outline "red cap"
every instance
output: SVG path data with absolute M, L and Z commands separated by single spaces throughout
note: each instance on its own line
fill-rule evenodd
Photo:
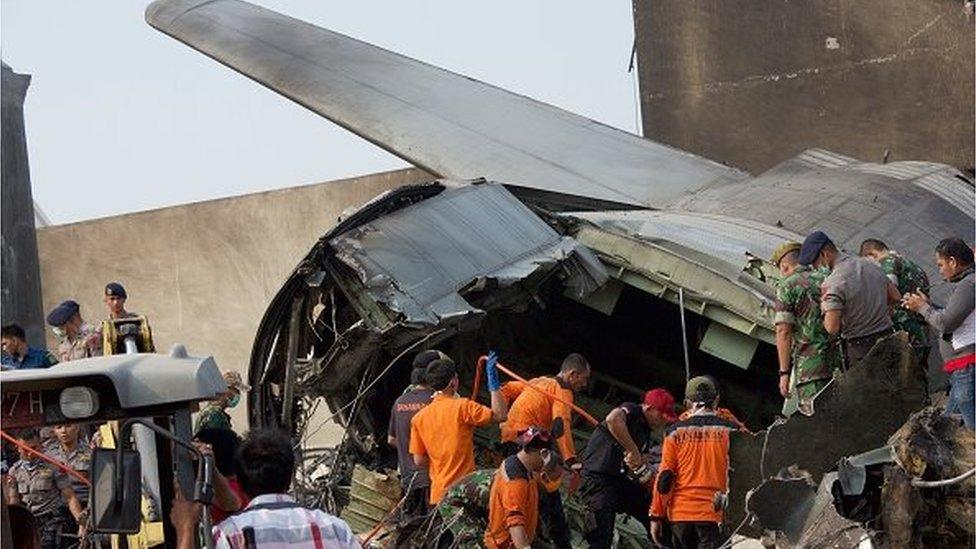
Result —
M 672 422 L 677 420 L 677 415 L 675 411 L 675 399 L 666 389 L 658 388 L 646 392 L 643 399 L 643 404 L 662 413 L 667 421 Z

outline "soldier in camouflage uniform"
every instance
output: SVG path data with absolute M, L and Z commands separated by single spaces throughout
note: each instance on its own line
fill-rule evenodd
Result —
M 19 461 L 10 468 L 6 488 L 9 503 L 22 504 L 36 517 L 39 528 L 42 549 L 55 549 L 68 545 L 68 540 L 60 536 L 80 534 L 75 518 L 82 515 L 82 507 L 71 487 L 71 482 L 66 474 L 27 451 L 21 448 Z M 27 429 L 20 435 L 21 441 L 35 451 L 40 451 L 41 442 L 39 433 L 34 429 Z
M 495 471 L 491 469 L 480 469 L 463 477 L 450 488 L 435 510 L 442 522 L 442 528 L 453 535 L 453 547 L 482 547 L 482 540 L 488 524 L 488 507 L 491 482 Z
M 885 243 L 876 239 L 868 239 L 863 242 L 860 249 L 860 256 L 870 258 L 877 262 L 890 280 L 895 284 L 902 295 L 921 292 L 928 295 L 930 286 L 927 275 L 917 263 L 889 249 Z M 922 365 L 926 367 L 930 343 L 924 318 L 900 306 L 893 309 L 892 318 L 896 330 L 907 332 L 911 343 Z
M 836 372 L 840 370 L 842 362 L 837 341 L 829 336 L 823 325 L 820 306 L 821 286 L 828 273 L 824 270 L 798 264 L 797 260 L 800 244 L 796 242 L 788 242 L 776 250 L 773 257 L 773 262 L 784 276 L 778 284 L 775 308 L 776 337 L 779 358 L 780 386 L 781 394 L 786 398 L 791 394 L 796 397 L 798 410 L 806 415 L 813 414 L 812 402 L 815 395 L 826 386 Z M 784 414 L 789 412 L 788 406 L 784 404 Z

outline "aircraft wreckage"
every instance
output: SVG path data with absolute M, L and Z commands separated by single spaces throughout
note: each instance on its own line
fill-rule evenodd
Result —
M 411 355 L 425 348 L 440 348 L 464 368 L 461 383 L 470 389 L 477 358 L 491 348 L 526 377 L 551 373 L 567 352 L 582 352 L 594 366 L 594 381 L 577 402 L 598 417 L 650 387 L 664 386 L 679 395 L 687 374 L 713 374 L 722 384 L 723 400 L 754 432 L 734 439 L 727 527 L 751 536 L 774 535 L 780 545 L 851 546 L 868 539 L 876 544 L 966 543 L 972 533 L 972 477 L 951 488 L 927 488 L 924 483 L 956 475 L 972 465 L 972 437 L 931 413 L 907 343 L 897 334 L 877 345 L 863 367 L 840 376 L 817 398 L 815 415 L 777 419 L 783 403 L 778 393 L 772 312 L 776 272 L 765 260 L 779 244 L 818 228 L 827 231 L 841 247 L 854 250 L 864 237 L 880 238 L 909 256 L 926 259 L 942 236 L 973 234 L 973 180 L 949 166 L 926 162 L 868 163 L 820 149 L 810 149 L 757 176 L 623 132 L 562 110 L 247 3 L 234 0 L 158 0 L 146 10 L 150 25 L 437 176 L 437 181 L 392 190 L 346 216 L 314 245 L 274 298 L 261 323 L 252 352 L 248 401 L 251 426 L 285 426 L 301 441 L 303 460 L 297 490 L 307 502 L 333 510 L 367 531 L 396 503 L 396 495 L 382 494 L 383 473 L 395 468 L 395 455 L 385 442 L 390 406 L 408 383 Z M 346 428 L 339 445 L 316 447 L 314 434 L 331 418 Z M 490 464 L 496 432 L 478 432 L 479 461 Z M 589 429 L 578 423 L 572 429 L 581 444 Z M 947 293 L 945 286 L 933 290 L 936 302 Z M 580 508 L 569 498 L 571 521 Z

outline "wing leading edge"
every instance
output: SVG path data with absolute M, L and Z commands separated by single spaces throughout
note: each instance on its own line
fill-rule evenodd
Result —
M 415 165 L 442 177 L 461 178 L 485 177 L 522 187 L 631 206 L 660 208 L 696 190 L 746 178 L 747 174 L 695 155 L 635 136 L 551 106 L 239 0 L 158 0 L 147 7 L 146 18 L 150 25 Z

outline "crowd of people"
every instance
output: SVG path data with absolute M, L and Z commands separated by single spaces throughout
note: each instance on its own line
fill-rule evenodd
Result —
M 573 436 L 574 394 L 588 386 L 593 368 L 580 353 L 568 354 L 554 375 L 501 383 L 494 351 L 484 362 L 490 406 L 458 395 L 458 365 L 441 351 L 427 350 L 414 356 L 410 384 L 392 405 L 387 441 L 396 451 L 404 497 L 398 508 L 401 522 L 437 520 L 443 526 L 437 531 L 457 546 L 472 544 L 493 548 L 528 547 L 541 535 L 556 547 L 570 547 L 571 535 L 560 487 L 565 485 L 585 502 L 584 539 L 593 548 L 611 547 L 617 515 L 629 515 L 645 526 L 648 539 L 661 546 L 714 549 L 726 543 L 722 525 L 728 493 L 729 443 L 732 432 L 748 430 L 720 401 L 719 383 L 707 375 L 687 380 L 681 413 L 672 394 L 662 387 L 648 390 L 640 401 L 620 403 L 597 425 L 579 454 Z M 824 232 L 813 232 L 802 242 L 786 242 L 770 258 L 783 277 L 776 282 L 775 320 L 781 395 L 800 413 L 813 415 L 816 397 L 838 373 L 857 367 L 878 340 L 899 331 L 906 332 L 924 377 L 934 329 L 950 384 L 945 414 L 957 414 L 968 428 L 973 429 L 975 334 L 973 249 L 957 237 L 941 241 L 935 251 L 937 269 L 954 290 L 944 307 L 927 298 L 932 285 L 919 265 L 876 239 L 864 240 L 858 257 L 841 252 Z M 289 491 L 295 468 L 295 450 L 287 434 L 272 430 L 255 430 L 242 439 L 233 429 L 228 411 L 249 388 L 237 373 L 226 372 L 227 391 L 205 406 L 194 423 L 194 444 L 216 460 L 212 536 L 217 547 L 303 546 L 312 547 L 359 547 L 360 541 L 345 522 L 324 512 L 301 507 Z M 96 432 L 84 425 L 58 425 L 46 433 L 30 429 L 20 434 L 19 460 L 11 458 L 3 483 L 9 503 L 21 504 L 37 519 L 42 547 L 55 547 L 68 531 L 85 536 L 88 490 L 84 483 L 38 457 L 41 452 L 86 475 Z M 29 347 L 19 325 L 2 327 L 3 369 L 39 368 L 101 354 L 101 330 L 83 322 L 77 302 L 66 300 L 46 317 L 60 339 L 55 352 Z M 198 542 L 201 506 L 178 496 L 169 516 L 185 548 Z M 498 422 L 501 465 L 493 469 L 476 468 L 474 429 Z M 127 318 L 125 289 L 116 282 L 104 287 L 109 318 Z

